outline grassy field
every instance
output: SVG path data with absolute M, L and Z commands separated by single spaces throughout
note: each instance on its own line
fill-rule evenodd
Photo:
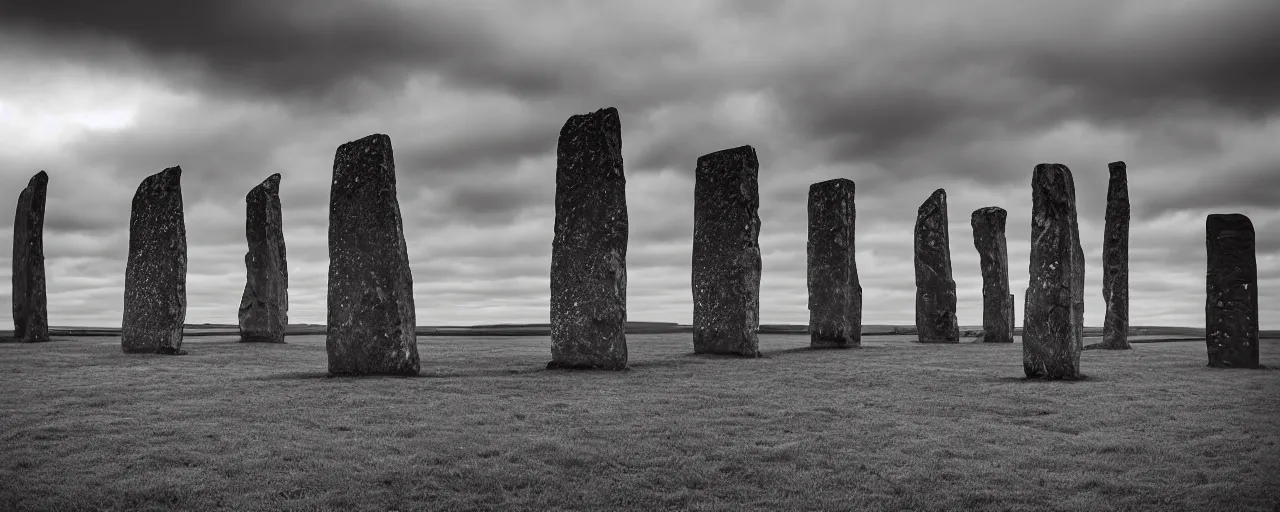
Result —
M 1081 361 L 1090 379 L 1082 382 L 1024 382 L 1020 345 L 920 345 L 903 336 L 868 336 L 859 350 L 809 351 L 806 336 L 761 335 L 765 359 L 694 357 L 688 334 L 629 335 L 632 369 L 625 372 L 544 371 L 550 344 L 545 337 L 422 337 L 423 378 L 327 378 L 323 336 L 291 336 L 287 345 L 238 344 L 233 337 L 191 337 L 186 356 L 124 355 L 116 337 L 61 338 L 47 344 L 0 344 L 0 510 L 642 510 L 1280 510 L 1280 371 L 1207 369 L 1203 342 L 1144 343 L 1129 351 L 1086 351 Z M 1263 341 L 1263 364 L 1280 368 L 1280 340 Z

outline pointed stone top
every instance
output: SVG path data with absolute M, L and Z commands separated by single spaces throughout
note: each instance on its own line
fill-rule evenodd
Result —
M 756 153 L 753 147 L 749 145 L 745 145 L 739 147 L 721 150 L 698 157 L 699 167 L 704 160 L 711 160 L 725 158 L 748 158 L 754 162 L 756 159 Z
M 255 189 L 260 189 L 269 193 L 276 193 L 278 192 L 281 180 L 281 176 L 279 173 L 275 173 L 266 178 L 262 183 L 258 185 Z
M 945 211 L 947 203 L 946 200 L 946 193 L 943 188 L 939 188 L 932 193 L 926 201 L 922 203 L 918 210 L 918 218 L 922 218 L 930 216 L 936 213 Z
M 839 189 L 846 188 L 850 190 L 855 189 L 855 182 L 846 178 L 836 178 L 811 184 L 810 190 L 834 188 Z
M 1116 161 L 1108 164 L 1108 169 L 1125 169 L 1127 164 L 1123 161 Z
M 154 187 L 173 186 L 177 185 L 180 181 L 182 170 L 180 166 L 174 166 L 152 175 L 145 178 L 139 186 L 139 190 L 146 188 Z
M 41 170 L 30 178 L 28 186 L 29 188 L 34 187 L 43 187 L 47 185 L 48 181 L 48 176 L 45 171 Z

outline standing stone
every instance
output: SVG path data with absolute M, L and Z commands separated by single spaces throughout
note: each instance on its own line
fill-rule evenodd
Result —
M 1050 379 L 1077 379 L 1081 377 L 1079 362 L 1083 338 L 1083 306 L 1084 260 L 1079 240 L 1074 183 L 1070 170 L 1062 164 L 1040 164 L 1035 167 L 1032 181 L 1033 201 L 1029 285 L 1025 300 L 1023 339 L 1024 369 L 1026 376 Z
M 694 304 L 693 333 L 695 353 L 732 354 L 750 357 L 759 357 L 757 334 L 759 323 L 759 290 L 761 270 L 761 257 L 758 241 L 759 229 L 758 160 L 753 147 L 743 146 L 704 155 L 697 160 L 695 187 L 694 235 L 692 265 L 692 287 Z
M 15 338 L 22 342 L 38 342 L 49 341 L 47 314 L 47 302 L 43 242 L 43 233 L 48 175 L 41 170 L 31 178 L 27 187 L 20 193 L 16 209 L 13 240 L 12 279 L 12 308 Z
M 1228 368 L 1255 368 L 1259 366 L 1259 331 L 1257 273 L 1254 228 L 1249 218 L 1241 214 L 1212 214 L 1207 216 L 1207 271 L 1206 336 L 1209 366 Z
M 418 375 L 420 368 L 416 340 L 413 286 L 396 189 L 396 179 L 393 150 L 389 136 L 375 134 L 342 145 L 336 150 L 331 188 L 328 242 L 329 251 L 327 337 L 328 372 L 331 376 L 371 374 Z
M 1013 343 L 1012 297 L 1009 293 L 1009 277 L 1007 248 L 1005 232 L 1007 213 L 1004 209 L 996 207 L 986 207 L 974 211 L 971 216 L 971 224 L 973 231 L 974 243 L 980 257 L 981 274 L 983 279 L 983 341 L 990 343 Z
M 133 198 L 130 225 L 129 249 L 125 280 L 124 309 L 121 333 L 122 349 L 127 353 L 182 354 L 183 328 L 186 312 L 187 247 L 181 185 L 181 167 L 171 167 L 142 181 Z
M 916 323 L 919 342 L 926 343 L 959 343 L 959 332 L 956 314 L 957 297 L 950 256 L 946 194 L 944 189 L 938 189 L 919 207 L 914 238 L 915 249 L 916 313 Z
M 593 113 L 571 116 L 560 131 L 557 154 L 554 239 L 552 248 L 550 308 L 552 356 L 547 368 L 591 368 L 617 370 L 626 369 L 628 353 L 625 335 L 626 319 L 626 257 L 629 233 L 620 122 L 618 110 L 606 107 Z
M 810 185 L 808 200 L 808 220 L 807 265 L 808 306 L 810 313 L 809 330 L 812 348 L 843 348 L 860 347 L 861 329 L 862 293 L 855 260 L 855 183 L 847 179 L 834 179 Z
M 288 320 L 288 278 L 286 252 L 282 229 L 282 221 L 279 191 L 281 177 L 278 173 L 272 175 L 249 192 L 246 197 L 246 236 L 249 249 L 245 256 L 247 280 L 238 314 L 241 342 L 260 342 L 283 343 Z
M 1008 311 L 1008 316 L 1011 333 L 1016 327 L 1016 319 L 1015 298 L 1014 294 L 1009 294 Z
M 1108 164 L 1110 174 L 1105 219 L 1103 250 L 1103 295 L 1106 307 L 1103 329 L 1103 338 L 1098 348 L 1109 349 L 1131 349 L 1127 338 L 1129 322 L 1129 293 L 1128 248 L 1130 213 L 1126 164 L 1122 160 Z

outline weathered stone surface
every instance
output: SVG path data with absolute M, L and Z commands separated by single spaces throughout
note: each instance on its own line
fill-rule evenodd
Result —
M 336 150 L 331 187 L 329 229 L 328 316 L 326 343 L 329 375 L 387 374 L 392 375 L 418 375 L 420 367 L 416 341 L 413 284 L 396 192 L 396 177 L 393 151 L 389 136 L 375 134 L 342 145 Z
M 1040 164 L 1035 167 L 1032 181 L 1033 209 L 1031 228 L 1030 279 L 1025 301 L 1023 338 L 1024 370 L 1027 376 L 1051 379 L 1077 379 L 1081 377 L 1079 359 L 1082 348 L 1083 322 L 1084 259 L 1079 239 L 1074 182 L 1070 170 L 1062 164 Z
M 1104 230 L 1103 253 L 1103 295 L 1106 308 L 1103 329 L 1103 337 L 1099 347 L 1105 349 L 1131 349 L 1127 338 L 1129 322 L 1129 291 L 1128 248 L 1130 213 L 1126 164 L 1121 161 L 1109 163 L 1109 182 Z
M 994 343 L 1013 343 L 1013 327 L 1011 315 L 1012 297 L 1009 293 L 1009 270 L 1005 230 L 1006 226 L 1007 212 L 1000 207 L 986 207 L 975 210 L 971 215 L 971 226 L 973 230 L 974 243 L 980 258 L 980 265 L 983 282 L 983 342 Z
M 552 356 L 547 368 L 582 368 L 616 370 L 626 369 L 628 354 L 625 335 L 626 313 L 626 258 L 629 233 L 620 121 L 617 109 L 605 108 L 594 113 L 571 116 L 560 131 L 557 154 L 554 239 L 552 248 L 550 308 Z
M 757 334 L 759 323 L 759 292 L 761 260 L 758 238 L 760 228 L 758 182 L 758 162 L 755 151 L 750 145 L 707 154 L 698 159 L 696 169 L 692 284 L 694 305 L 693 332 L 695 353 L 730 354 L 759 358 Z
M 246 235 L 248 250 L 245 256 L 247 279 L 238 314 L 241 342 L 260 342 L 283 343 L 288 322 L 288 273 L 279 192 L 281 176 L 277 173 L 272 175 L 250 191 L 246 197 Z
M 20 193 L 16 210 L 13 237 L 12 280 L 12 308 L 15 338 L 22 342 L 40 342 L 49 341 L 46 286 L 43 244 L 43 233 L 48 177 L 43 170 L 31 177 L 27 187 Z
M 861 329 L 862 293 L 855 260 L 855 183 L 847 179 L 834 179 L 810 185 L 808 199 L 807 284 L 808 289 L 809 329 L 812 348 L 841 348 L 860 347 Z
M 1210 214 L 1206 221 L 1207 239 L 1206 338 L 1209 366 L 1228 368 L 1255 368 L 1259 366 L 1259 331 L 1257 271 L 1254 227 L 1250 219 L 1243 214 Z
M 956 286 L 953 278 L 950 254 L 946 193 L 944 189 L 938 189 L 919 207 L 914 236 L 915 251 L 916 313 L 917 336 L 921 343 L 959 343 L 959 332 L 956 314 Z
M 130 225 L 129 250 L 125 281 L 124 310 L 121 333 L 122 350 L 127 353 L 181 354 L 186 307 L 187 247 L 181 185 L 181 167 L 171 167 L 142 181 L 133 198 Z

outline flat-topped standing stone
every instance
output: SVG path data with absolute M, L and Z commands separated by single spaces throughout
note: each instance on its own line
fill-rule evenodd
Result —
M 628 353 L 625 335 L 626 319 L 626 257 L 629 233 L 619 113 L 613 108 L 605 108 L 594 113 L 570 116 L 560 132 L 557 153 L 554 239 L 552 250 L 550 308 L 552 356 L 547 368 L 588 368 L 616 370 L 626 369 Z
M 812 348 L 843 348 L 860 347 L 861 331 L 862 290 L 859 281 L 855 259 L 855 183 L 847 179 L 834 179 L 810 185 L 808 199 L 807 285 L 808 289 L 809 329 Z
M 755 151 L 750 145 L 704 155 L 697 160 L 695 188 L 694 237 L 692 263 L 692 287 L 694 304 L 693 333 L 695 353 L 732 354 L 750 357 L 759 357 L 757 334 L 759 323 L 759 291 L 761 268 L 761 257 L 758 241 L 760 226 L 758 184 L 758 162 Z
M 171 167 L 142 181 L 133 198 L 130 225 L 129 252 L 125 278 L 124 311 L 121 333 L 122 350 L 127 353 L 181 354 L 186 307 L 187 247 L 181 185 L 181 167 Z
M 250 191 L 246 197 L 246 235 L 248 250 L 245 256 L 247 279 L 238 315 L 241 342 L 260 342 L 283 343 L 288 319 L 288 278 L 286 252 L 282 229 L 282 220 L 279 190 L 281 177 L 278 173 L 272 175 Z
M 1074 183 L 1070 170 L 1062 164 L 1040 164 L 1035 167 L 1032 181 L 1033 199 L 1029 285 L 1025 300 L 1023 340 L 1024 369 L 1026 376 L 1050 379 L 1076 379 L 1081 377 L 1079 363 L 1082 348 L 1084 259 L 1079 240 Z
M 944 189 L 937 189 L 919 208 L 914 234 L 915 254 L 914 262 L 916 287 L 916 325 L 919 342 L 927 343 L 959 343 L 959 332 L 956 314 L 957 297 L 949 249 L 949 238 L 946 193 Z
M 1009 277 L 1007 248 L 1005 232 L 1007 213 L 1004 209 L 997 207 L 986 207 L 973 211 L 971 218 L 975 247 L 979 253 L 981 273 L 983 281 L 983 342 L 994 343 L 1013 343 L 1013 327 L 1011 315 L 1012 297 L 1009 293 Z
M 329 375 L 389 374 L 394 375 L 418 375 L 420 368 L 416 341 L 413 284 L 396 192 L 396 179 L 393 150 L 388 135 L 375 134 L 340 146 L 336 151 L 331 188 L 329 230 L 328 315 L 326 343 Z
M 38 342 L 49 341 L 47 314 L 47 302 L 43 244 L 43 232 L 48 176 L 43 170 L 31 177 L 27 187 L 20 193 L 16 210 L 13 237 L 12 280 L 12 308 L 15 338 L 22 342 Z
M 1105 219 L 1103 249 L 1103 295 L 1106 307 L 1102 342 L 1097 346 L 1104 349 L 1131 349 L 1127 338 L 1129 322 L 1129 291 L 1128 248 L 1130 213 L 1126 164 L 1121 161 L 1109 163 L 1109 183 Z
M 1210 214 L 1206 219 L 1207 239 L 1206 338 L 1209 366 L 1229 368 L 1255 368 L 1259 366 L 1259 324 L 1255 232 L 1251 220 L 1243 214 Z

